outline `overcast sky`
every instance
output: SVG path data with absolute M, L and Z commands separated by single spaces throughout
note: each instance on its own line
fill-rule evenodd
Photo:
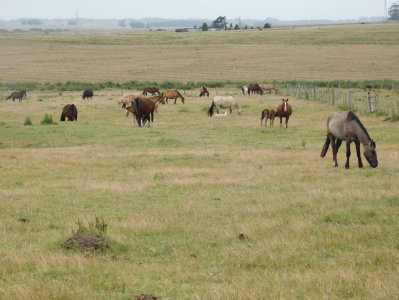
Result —
M 126 18 L 139 19 L 147 17 L 174 18 L 197 18 L 214 19 L 219 16 L 224 16 L 228 19 L 239 17 L 243 18 L 262 19 L 269 17 L 281 20 L 316 19 L 330 19 L 334 20 L 355 19 L 362 17 L 384 16 L 384 0 L 245 0 L 142 0 L 21 0 L 0 0 L 0 19 L 33 18 L 44 18 L 48 19 L 63 18 L 75 18 L 77 9 L 80 18 L 92 18 L 121 19 Z M 386 0 L 388 8 L 394 1 Z

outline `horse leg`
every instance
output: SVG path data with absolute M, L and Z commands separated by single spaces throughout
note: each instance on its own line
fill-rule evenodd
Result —
M 282 127 L 282 116 L 278 117 L 280 118 L 280 127 Z
M 288 128 L 288 124 L 289 116 L 287 116 L 285 121 L 286 125 L 286 128 Z
M 361 157 L 360 148 L 360 143 L 358 140 L 357 144 L 355 141 L 356 149 L 356 151 L 358 159 L 358 166 L 359 168 L 363 168 L 363 165 Z
M 229 112 L 230 110 L 230 114 L 232 114 L 232 108 L 230 106 Z
M 336 141 L 336 139 L 331 133 L 329 136 L 331 147 L 332 145 L 333 157 L 334 166 L 337 167 L 338 167 L 337 157 L 337 153 L 340 145 L 341 145 L 341 141 L 339 140 Z
M 177 96 L 174 100 L 174 104 L 176 104 L 177 98 Z
M 345 168 L 348 169 L 349 169 L 349 161 L 351 153 L 350 146 L 351 141 L 349 140 L 347 140 L 346 143 L 346 157 L 347 159 L 345 164 Z

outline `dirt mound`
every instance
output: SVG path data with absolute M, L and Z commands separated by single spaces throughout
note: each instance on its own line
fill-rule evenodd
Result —
M 155 300 L 158 298 L 156 297 L 151 295 L 145 294 L 139 294 L 141 295 L 136 295 L 135 300 Z
M 74 235 L 65 241 L 61 246 L 65 249 L 70 250 L 93 251 L 102 251 L 106 250 L 109 246 L 104 236 L 98 235 L 78 234 L 74 234 Z

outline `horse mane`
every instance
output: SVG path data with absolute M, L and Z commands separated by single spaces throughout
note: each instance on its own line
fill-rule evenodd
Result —
M 351 111 L 349 111 L 347 116 L 347 120 L 350 121 L 355 121 L 360 127 L 364 132 L 370 141 L 371 139 L 371 138 L 368 133 L 366 129 L 358 117 Z

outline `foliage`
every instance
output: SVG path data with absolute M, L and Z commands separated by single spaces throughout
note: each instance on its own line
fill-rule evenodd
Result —
M 271 24 L 269 23 L 265 23 L 264 26 L 265 29 L 267 29 L 271 28 Z
M 225 28 L 227 24 L 226 17 L 224 16 L 219 16 L 218 18 L 213 21 L 212 20 L 212 24 L 211 27 L 214 28 L 219 29 L 223 29 Z
M 42 125 L 55 125 L 58 124 L 54 122 L 52 116 L 49 114 L 45 113 L 45 114 L 41 122 Z
M 108 224 L 104 219 L 97 216 L 96 215 L 94 221 L 91 221 L 86 218 L 86 222 L 79 220 L 76 223 L 78 227 L 76 231 L 72 232 L 74 234 L 97 235 L 104 236 L 106 235 Z
M 208 27 L 207 23 L 203 23 L 201 27 L 201 30 L 204 31 L 208 31 Z
M 32 122 L 30 117 L 26 117 L 24 121 L 24 125 L 32 125 Z
M 399 3 L 395 3 L 391 5 L 388 11 L 388 15 L 389 15 L 388 19 L 391 20 L 399 20 Z

